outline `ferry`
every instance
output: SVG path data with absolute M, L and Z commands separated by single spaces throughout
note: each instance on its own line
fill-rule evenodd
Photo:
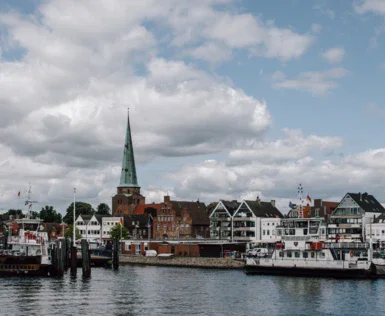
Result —
M 248 274 L 268 274 L 298 276 L 311 276 L 345 278 L 374 278 L 377 276 L 376 267 L 369 258 L 360 255 L 368 250 L 368 246 L 364 243 L 333 243 L 327 242 L 326 235 L 326 225 L 323 219 L 317 218 L 290 218 L 281 220 L 281 224 L 276 227 L 276 234 L 281 237 L 281 242 L 277 243 L 274 248 L 270 250 L 268 255 L 261 257 L 250 256 L 246 258 L 245 271 Z
M 18 236 L 13 236 L 12 234 L 13 220 L 8 222 L 8 227 L 9 235 L 7 239 L 7 245 L 6 249 L 0 251 L 0 276 L 11 276 L 15 275 L 36 276 L 48 276 L 52 275 L 52 248 L 48 242 L 48 237 L 47 233 L 42 231 L 41 220 L 30 218 L 32 203 L 36 203 L 30 200 L 31 193 L 31 189 L 28 190 L 28 198 L 26 202 L 28 206 L 28 211 L 25 218 L 14 220 L 18 225 Z

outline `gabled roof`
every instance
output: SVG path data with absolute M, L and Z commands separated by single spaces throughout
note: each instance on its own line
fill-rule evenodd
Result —
M 192 225 L 209 225 L 209 216 L 207 213 L 206 207 L 205 203 L 197 201 L 198 202 L 182 201 L 170 201 L 172 204 L 176 212 L 176 216 L 181 216 L 181 212 L 183 208 L 186 208 L 189 212 L 192 219 Z
M 88 224 L 88 223 L 91 219 L 93 215 L 85 214 L 81 214 L 78 216 L 82 216 L 81 217 L 86 224 Z
M 255 201 L 245 200 L 244 202 L 248 205 L 250 209 L 256 217 L 278 217 L 283 218 L 283 216 L 281 212 L 274 206 L 269 202 L 259 202 Z
M 346 193 L 366 212 L 378 212 L 382 213 L 385 212 L 385 208 L 377 201 L 373 195 L 370 195 L 366 193 Z
M 229 201 L 224 200 L 220 200 L 220 201 L 226 209 L 230 214 L 232 217 L 234 214 L 241 204 L 242 203 L 235 200 Z
M 142 228 L 147 227 L 148 220 L 148 216 L 145 214 L 135 214 L 133 215 L 121 215 L 122 218 L 123 216 L 123 226 L 130 229 L 135 228 L 136 225 L 139 221 L 139 228 Z

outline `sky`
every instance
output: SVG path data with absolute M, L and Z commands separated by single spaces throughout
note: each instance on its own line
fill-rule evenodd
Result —
M 22 202 L 30 182 L 37 207 L 52 205 L 63 214 L 73 199 L 73 187 L 77 190 L 76 199 L 96 206 L 103 202 L 109 205 L 119 183 L 127 114 L 129 108 L 138 179 L 147 203 L 161 202 L 167 191 L 173 200 L 199 200 L 207 203 L 224 199 L 249 199 L 276 200 L 277 207 L 286 214 L 289 201 L 296 202 L 298 184 L 302 184 L 305 196 L 339 202 L 347 192 L 368 192 L 385 204 L 385 107 L 383 95 L 385 84 L 385 0 L 336 1 L 332 0 L 307 1 L 303 0 L 272 1 L 234 0 L 82 0 L 0 0 L 0 211 L 24 205 L 16 197 L 20 190 Z

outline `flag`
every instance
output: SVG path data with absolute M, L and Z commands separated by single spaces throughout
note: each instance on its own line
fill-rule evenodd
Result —
M 123 219 L 121 217 L 119 222 L 120 226 L 123 226 Z
M 289 203 L 289 207 L 293 209 L 297 208 L 296 207 L 296 205 L 291 203 L 291 200 Z
M 18 193 L 18 197 L 20 197 L 20 190 Z
M 307 195 L 306 200 L 311 203 L 312 201 L 309 195 Z

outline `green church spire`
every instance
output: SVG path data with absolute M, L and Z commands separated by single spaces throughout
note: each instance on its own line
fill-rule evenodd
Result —
M 117 187 L 139 187 L 137 181 L 137 177 L 135 164 L 133 147 L 132 143 L 131 132 L 130 128 L 129 113 L 128 112 L 127 123 L 126 136 L 125 141 L 123 158 L 121 176 L 120 181 L 120 185 Z

